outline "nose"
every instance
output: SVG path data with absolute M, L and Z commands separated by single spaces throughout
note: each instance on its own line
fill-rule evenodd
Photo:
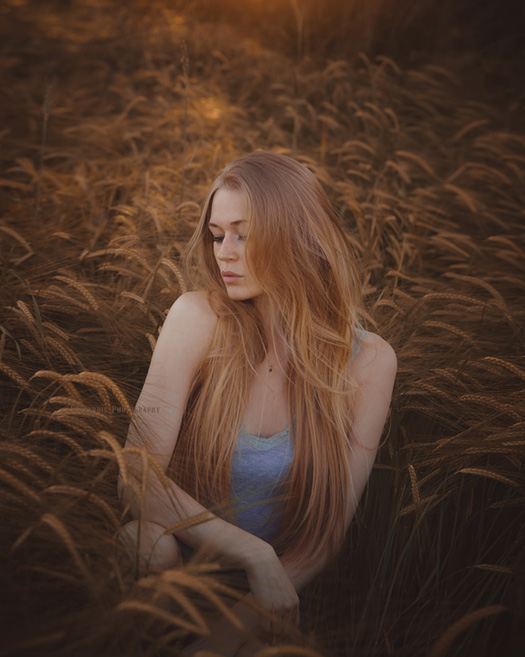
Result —
M 228 236 L 225 236 L 220 244 L 218 251 L 217 249 L 216 257 L 221 260 L 226 261 L 235 260 L 238 256 L 238 244 L 235 239 L 232 235 Z

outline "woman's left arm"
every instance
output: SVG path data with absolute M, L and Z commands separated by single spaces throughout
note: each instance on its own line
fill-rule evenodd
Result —
M 362 350 L 352 363 L 352 374 L 359 387 L 354 410 L 354 419 L 350 465 L 350 474 L 352 489 L 352 497 L 345 520 L 345 533 L 355 513 L 359 501 L 371 472 L 389 409 L 397 367 L 397 361 L 395 353 L 391 346 L 376 334 L 367 333 L 362 341 Z M 298 592 L 326 566 L 328 554 L 321 554 L 315 562 L 308 566 L 303 566 L 299 563 L 287 563 L 286 552 L 281 558 L 284 568 L 296 590 Z

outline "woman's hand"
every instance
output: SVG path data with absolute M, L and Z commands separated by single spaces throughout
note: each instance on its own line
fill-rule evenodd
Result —
M 275 616 L 275 620 L 271 621 L 266 618 L 262 618 L 260 624 L 261 628 L 274 634 L 279 634 L 285 629 L 286 625 L 298 625 L 300 620 L 299 611 L 299 598 L 296 591 L 281 562 L 269 544 L 268 549 L 255 561 L 249 565 L 246 569 L 251 594 L 255 603 Z

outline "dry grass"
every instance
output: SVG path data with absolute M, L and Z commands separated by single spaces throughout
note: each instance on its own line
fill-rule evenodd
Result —
M 259 654 L 325 655 L 511 655 L 518 645 L 523 613 L 525 366 L 523 356 L 525 267 L 524 192 L 525 136 L 494 107 L 470 97 L 456 75 L 438 62 L 409 69 L 385 55 L 372 59 L 363 54 L 354 61 L 307 59 L 315 44 L 307 18 L 295 13 L 298 40 L 291 57 L 192 15 L 192 3 L 133 3 L 125 8 L 109 0 L 53 5 L 5 2 L 11 27 L 2 27 L 2 85 L 8 102 L 1 107 L 1 241 L 0 398 L 2 402 L 0 491 L 4 654 L 13 655 L 176 655 L 187 636 L 205 632 L 211 612 L 228 613 L 214 566 L 195 562 L 180 570 L 138 579 L 113 537 L 124 519 L 115 491 L 126 428 L 167 309 L 185 287 L 177 262 L 199 212 L 198 202 L 220 168 L 235 156 L 259 147 L 292 154 L 318 174 L 339 211 L 364 270 L 370 324 L 391 341 L 398 354 L 400 368 L 388 427 L 365 499 L 338 561 L 307 591 L 306 643 Z M 362 20 L 373 27 L 378 1 Z

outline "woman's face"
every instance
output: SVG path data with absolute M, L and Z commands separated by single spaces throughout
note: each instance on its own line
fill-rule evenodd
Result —
M 213 246 L 215 258 L 220 270 L 229 298 L 237 300 L 248 300 L 262 295 L 263 291 L 258 281 L 249 270 L 246 251 L 246 238 L 249 223 L 243 196 L 239 191 L 223 187 L 218 189 L 214 196 L 208 226 L 213 236 Z

